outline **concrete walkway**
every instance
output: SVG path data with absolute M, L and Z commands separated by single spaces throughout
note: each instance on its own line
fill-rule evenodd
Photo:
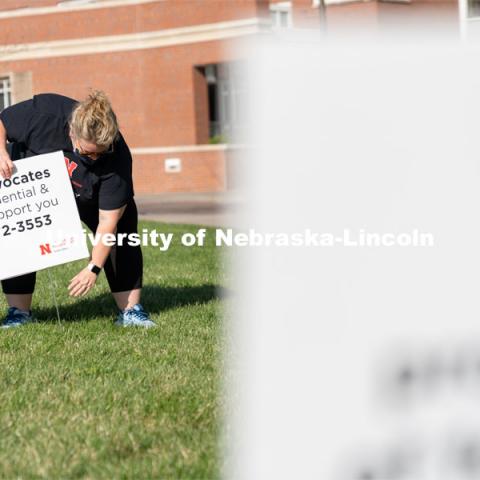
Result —
M 233 192 L 214 192 L 210 193 L 165 193 L 153 195 L 136 195 L 135 198 L 139 213 L 141 219 L 172 223 L 195 224 L 208 226 L 231 227 L 235 226 L 235 213 L 241 209 L 242 205 L 242 200 L 240 194 Z

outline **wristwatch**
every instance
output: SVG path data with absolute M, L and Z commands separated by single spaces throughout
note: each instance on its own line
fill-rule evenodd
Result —
M 101 267 L 99 267 L 93 263 L 89 263 L 87 267 L 89 270 L 97 275 L 101 272 Z

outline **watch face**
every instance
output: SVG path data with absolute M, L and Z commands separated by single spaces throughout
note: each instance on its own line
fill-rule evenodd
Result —
M 101 268 L 93 264 L 89 264 L 89 270 L 98 275 L 100 273 L 101 269 Z

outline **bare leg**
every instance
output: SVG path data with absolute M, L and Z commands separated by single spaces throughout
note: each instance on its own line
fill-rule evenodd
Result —
M 124 310 L 128 308 L 132 308 L 136 304 L 140 303 L 141 288 L 122 292 L 111 292 L 117 305 L 120 310 Z
M 16 307 L 21 310 L 30 310 L 32 301 L 33 294 L 5 294 L 9 307 Z

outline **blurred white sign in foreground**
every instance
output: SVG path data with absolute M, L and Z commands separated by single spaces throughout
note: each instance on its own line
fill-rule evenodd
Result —
M 227 478 L 249 479 L 388 480 L 453 480 L 480 478 L 480 196 L 480 49 L 446 44 L 425 46 L 410 39 L 403 45 L 331 45 L 321 39 L 304 37 L 256 44 L 251 53 L 250 143 L 254 146 L 248 162 L 246 198 L 249 204 L 242 218 L 242 228 L 291 234 L 305 229 L 336 234 L 344 230 L 400 233 L 417 229 L 435 236 L 434 247 L 258 247 L 238 250 L 234 259 L 238 296 L 234 309 L 230 365 L 235 380 L 229 381 L 233 426 L 229 438 Z

